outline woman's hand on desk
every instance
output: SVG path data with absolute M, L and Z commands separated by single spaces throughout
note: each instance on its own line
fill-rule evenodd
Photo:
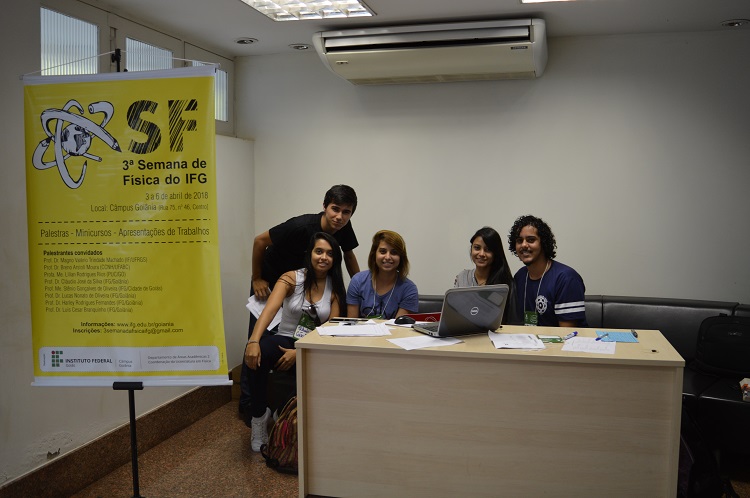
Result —
M 259 345 L 257 341 L 252 342 L 248 342 L 245 349 L 244 356 L 244 361 L 247 366 L 251 369 L 255 370 L 260 365 L 261 357 L 261 353 Z
M 279 349 L 283 352 L 283 356 L 279 359 L 274 368 L 280 371 L 284 371 L 288 370 L 295 365 L 296 361 L 296 349 L 287 349 L 280 346 L 279 345 Z

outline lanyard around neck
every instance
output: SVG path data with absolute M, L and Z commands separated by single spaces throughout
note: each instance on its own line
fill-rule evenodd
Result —
M 534 304 L 534 310 L 536 313 L 536 301 L 537 301 L 544 277 L 546 273 L 551 266 L 551 260 L 548 260 L 541 278 L 540 279 Z M 527 268 L 524 291 L 524 304 L 523 302 L 524 310 L 524 315 L 526 312 L 526 292 L 528 283 L 529 272 Z
M 389 294 L 385 305 L 382 310 L 382 313 L 385 318 L 387 318 L 387 314 L 386 310 L 391 298 L 394 291 L 398 283 L 398 275 Z M 377 293 L 376 278 L 373 278 L 372 283 L 374 292 L 373 299 L 373 304 L 372 308 L 374 313 L 375 308 L 376 300 L 378 295 Z M 381 302 L 382 304 L 382 299 Z

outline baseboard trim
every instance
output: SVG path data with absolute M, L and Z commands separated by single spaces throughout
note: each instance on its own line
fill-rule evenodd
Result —
M 36 496 L 55 497 L 71 496 L 120 467 L 131 462 L 130 437 L 130 428 L 128 423 L 109 433 L 13 481 L 0 488 L 0 498 L 10 498 Z M 137 419 L 138 454 L 140 454 L 155 446 L 230 401 L 232 395 L 231 386 L 207 386 L 197 388 L 146 414 Z

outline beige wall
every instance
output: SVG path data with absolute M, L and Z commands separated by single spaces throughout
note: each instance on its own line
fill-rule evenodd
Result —
M 237 60 L 237 134 L 256 138 L 256 225 L 260 229 L 319 207 L 324 190 L 333 183 L 345 182 L 356 188 L 361 203 L 352 221 L 362 245 L 356 252 L 361 264 L 366 260 L 370 237 L 377 229 L 395 229 L 405 237 L 413 271 L 411 275 L 421 293 L 442 293 L 462 268 L 469 267 L 469 238 L 481 225 L 490 225 L 505 235 L 516 217 L 530 212 L 547 220 L 556 234 L 559 260 L 576 268 L 583 276 L 588 293 L 706 299 L 750 302 L 750 266 L 745 261 L 750 235 L 745 228 L 750 207 L 750 180 L 748 127 L 750 75 L 746 62 L 750 56 L 750 31 L 549 39 L 549 65 L 539 80 L 361 87 L 353 86 L 325 69 L 314 53 L 242 58 Z M 514 272 L 521 264 L 507 253 Z
M 0 283 L 0 486 L 47 462 L 47 454 L 59 451 L 62 455 L 126 423 L 128 419 L 128 396 L 124 393 L 102 388 L 42 388 L 30 386 L 33 378 L 27 245 L 23 116 L 23 86 L 19 75 L 39 70 L 39 1 L 11 0 L 3 5 L 3 14 L 0 18 L 0 43 L 5 49 L 0 54 L 0 100 L 4 124 L 0 136 L 2 179 L 0 183 L 0 265 L 2 272 Z M 242 347 L 246 338 L 248 313 L 244 306 L 248 294 L 250 270 L 249 248 L 254 234 L 253 213 L 253 142 L 234 138 L 217 137 L 217 171 L 222 287 L 228 360 L 231 368 L 241 362 Z M 150 388 L 136 393 L 136 406 L 138 415 L 151 410 L 186 392 L 187 388 Z

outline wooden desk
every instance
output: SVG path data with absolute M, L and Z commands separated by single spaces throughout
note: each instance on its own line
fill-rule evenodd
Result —
M 321 337 L 315 331 L 297 343 L 297 363 L 300 495 L 417 497 L 500 496 L 608 497 L 659 496 L 672 498 L 676 496 L 683 360 L 658 331 L 639 330 L 639 343 L 618 343 L 615 355 L 562 352 L 560 344 L 547 344 L 547 350 L 534 352 L 495 349 L 486 335 L 466 337 L 459 345 L 406 351 L 382 338 Z M 565 335 L 564 329 L 505 326 L 503 332 Z M 393 328 L 393 338 L 418 334 L 410 329 Z M 577 329 L 580 336 L 595 336 L 595 329 Z

